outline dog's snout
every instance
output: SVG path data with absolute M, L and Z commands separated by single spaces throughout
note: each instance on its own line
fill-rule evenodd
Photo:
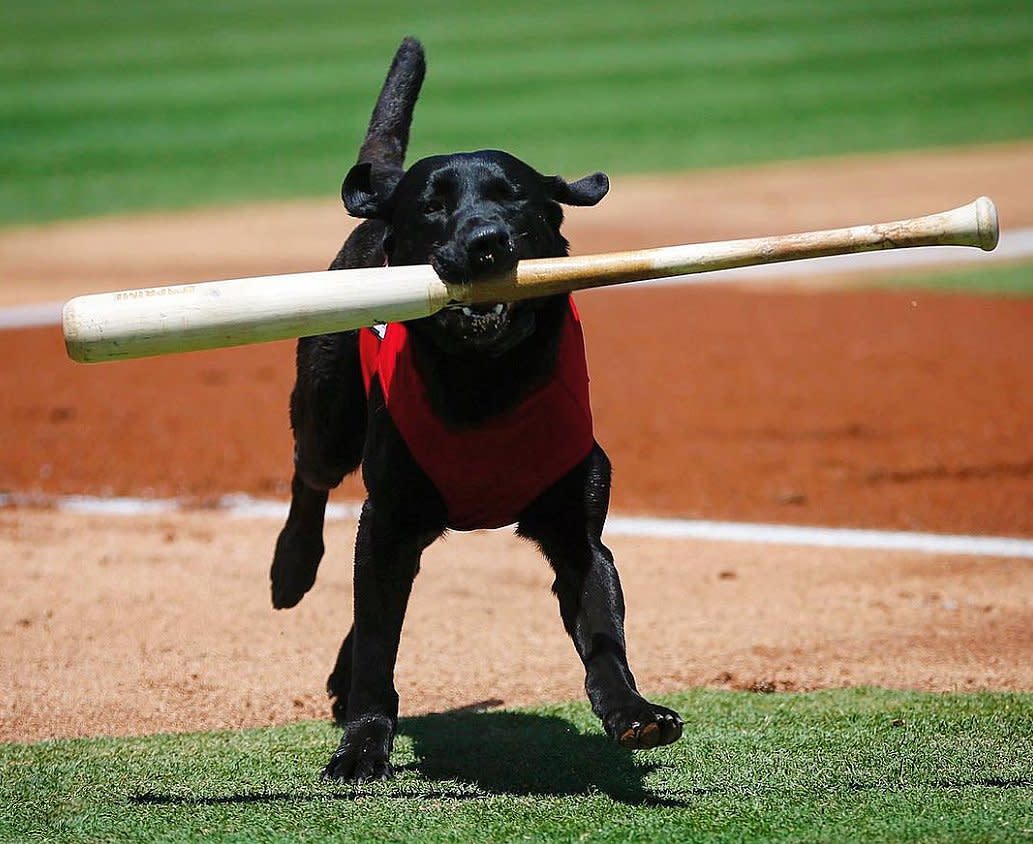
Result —
M 471 265 L 476 266 L 490 265 L 510 256 L 513 250 L 509 235 L 503 226 L 496 225 L 482 225 L 470 233 L 468 244 L 468 253 Z

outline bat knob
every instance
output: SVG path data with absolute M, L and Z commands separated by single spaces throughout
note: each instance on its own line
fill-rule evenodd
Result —
M 974 201 L 979 245 L 984 251 L 993 251 L 999 243 L 999 229 L 998 214 L 995 204 L 989 197 L 983 196 Z

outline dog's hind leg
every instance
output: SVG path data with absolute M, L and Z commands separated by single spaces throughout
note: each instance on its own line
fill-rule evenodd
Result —
M 353 651 L 354 641 L 354 627 L 351 627 L 339 650 L 334 668 L 327 680 L 327 693 L 332 701 L 331 707 L 334 720 L 337 725 L 343 728 L 347 721 L 347 707 L 352 678 Z
M 600 540 L 608 506 L 611 463 L 597 444 L 588 458 L 522 513 L 517 532 L 537 543 L 556 574 L 553 590 L 559 599 L 562 620 L 586 669 L 585 687 L 593 709 L 610 736 L 628 749 L 643 749 L 673 742 L 682 734 L 682 721 L 676 712 L 649 702 L 639 694 L 627 661 L 624 634 L 624 598 L 611 553 Z

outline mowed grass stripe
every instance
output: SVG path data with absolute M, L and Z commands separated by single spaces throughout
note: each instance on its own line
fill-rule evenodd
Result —
M 968 293 L 1026 296 L 1033 295 L 1033 262 L 1019 262 L 1014 264 L 954 270 L 943 270 L 896 275 L 883 279 L 876 279 L 874 283 L 881 286 L 905 289 L 957 291 Z
M 747 0 L 701 7 L 666 2 L 641 4 L 571 2 L 561 6 L 540 0 L 525 4 L 526 14 L 515 15 L 506 5 L 456 5 L 454 12 L 426 16 L 424 3 L 350 4 L 346 11 L 333 2 L 293 3 L 287 11 L 282 4 L 220 2 L 200 9 L 196 3 L 122 6 L 102 3 L 92 7 L 68 5 L 55 18 L 46 7 L 23 2 L 7 4 L 5 22 L 23 38 L 0 46 L 0 66 L 30 56 L 42 69 L 64 69 L 86 58 L 100 67 L 134 60 L 146 65 L 177 60 L 185 45 L 199 54 L 216 45 L 221 54 L 242 58 L 260 49 L 286 45 L 293 59 L 324 49 L 376 52 L 384 46 L 377 41 L 393 42 L 417 21 L 421 37 L 489 52 L 512 45 L 558 43 L 572 53 L 571 34 L 585 42 L 614 33 L 630 35 L 667 31 L 673 26 L 706 28 L 711 35 L 726 32 L 741 34 L 776 26 L 788 32 L 858 21 L 857 7 L 848 3 L 834 6 L 813 0 L 776 4 Z M 875 0 L 865 5 L 865 23 L 887 16 L 899 21 L 949 23 L 953 14 L 970 18 L 971 6 L 959 0 L 913 0 L 905 8 L 888 0 Z M 994 19 L 1004 12 L 1020 13 L 1013 3 L 987 0 L 980 5 Z M 23 40 L 46 36 L 46 43 L 33 46 Z M 94 46 L 104 48 L 103 56 L 93 56 Z M 94 36 L 84 44 L 84 33 Z
M 995 63 L 973 61 L 937 73 L 930 69 L 919 92 L 861 81 L 853 74 L 801 77 L 790 98 L 775 100 L 747 83 L 726 84 L 719 93 L 708 87 L 689 94 L 681 120 L 662 127 L 644 126 L 637 113 L 629 113 L 625 101 L 633 96 L 641 110 L 664 110 L 679 93 L 668 83 L 635 90 L 642 78 L 614 79 L 610 85 L 579 89 L 559 83 L 552 90 L 565 96 L 540 103 L 533 93 L 516 91 L 505 102 L 483 103 L 473 115 L 463 97 L 433 104 L 433 111 L 419 117 L 418 130 L 425 138 L 415 146 L 434 150 L 434 139 L 449 140 L 458 129 L 471 138 L 535 139 L 541 131 L 535 120 L 562 122 L 568 131 L 595 132 L 602 120 L 610 137 L 668 136 L 687 128 L 694 136 L 684 136 L 686 149 L 692 151 L 700 132 L 720 130 L 731 135 L 758 123 L 766 127 L 746 139 L 751 147 L 761 138 L 766 144 L 784 128 L 796 139 L 802 119 L 824 144 L 820 127 L 845 118 L 861 132 L 873 113 L 894 112 L 907 129 L 920 129 L 910 123 L 921 121 L 931 133 L 943 121 L 948 129 L 963 115 L 970 119 L 959 126 L 961 136 L 983 139 L 975 115 L 1002 112 L 1000 121 L 1020 129 L 1033 124 L 1033 118 L 1022 109 L 1033 85 L 1033 71 L 994 85 Z M 336 122 L 338 108 L 312 95 L 286 96 L 227 107 L 215 115 L 211 104 L 174 110 L 186 123 L 172 136 L 168 135 L 168 110 L 142 112 L 119 137 L 112 137 L 106 123 L 81 127 L 74 136 L 55 135 L 15 149 L 8 158 L 15 167 L 9 182 L 45 176 L 53 170 L 54 156 L 74 156 L 80 168 L 121 171 L 137 162 L 152 165 L 157 155 L 164 165 L 196 161 L 199 156 L 230 152 L 240 155 L 288 147 L 295 152 L 311 147 L 322 148 L 342 134 Z M 323 118 L 320 126 L 294 123 L 289 119 L 299 106 Z M 935 101 L 936 109 L 907 118 L 907 107 L 920 105 Z M 891 81 L 896 78 L 896 65 L 887 63 L 874 77 Z M 675 162 L 685 167 L 692 162 L 689 156 Z M 808 150 L 806 138 L 795 141 Z M 566 99 L 577 97 L 576 106 Z M 996 57 L 1004 65 L 1008 57 Z
M 60 841 L 107 840 L 306 841 L 320 839 L 434 841 L 438 840 L 663 841 L 1004 841 L 1019 840 L 1033 824 L 1033 696 L 1026 694 L 935 695 L 860 689 L 784 695 L 695 691 L 664 699 L 686 716 L 685 737 L 672 747 L 632 756 L 607 740 L 585 704 L 570 704 L 525 710 L 435 715 L 403 719 L 393 759 L 401 768 L 396 781 L 357 788 L 319 783 L 316 777 L 338 734 L 329 724 L 313 723 L 250 731 L 119 740 L 58 741 L 29 746 L 0 745 L 6 799 L 0 805 L 0 834 L 10 838 L 49 837 Z
M 868 109 L 897 110 L 923 99 L 934 99 L 947 108 L 955 104 L 970 108 L 973 102 L 1005 105 L 1012 99 L 1019 119 L 1028 119 L 1019 109 L 1033 85 L 1033 65 L 1002 84 L 1000 75 L 1028 52 L 1026 43 L 1014 43 L 981 55 L 969 56 L 945 68 L 924 67 L 912 75 L 919 84 L 906 91 L 892 84 L 913 61 L 914 53 L 882 53 L 883 63 L 864 80 L 849 65 L 830 68 L 820 75 L 809 68 L 786 70 L 786 96 L 779 101 L 767 96 L 747 78 L 727 76 L 719 90 L 702 86 L 685 95 L 662 73 L 650 68 L 604 78 L 579 91 L 581 80 L 557 78 L 551 89 L 558 96 L 539 103 L 539 91 L 513 86 L 504 104 L 493 109 L 488 105 L 471 114 L 466 96 L 476 92 L 467 80 L 428 96 L 434 107 L 426 120 L 431 128 L 467 126 L 505 133 L 507 124 L 534 123 L 534 116 L 559 120 L 569 113 L 608 118 L 610 129 L 637 122 L 624 106 L 627 97 L 637 95 L 638 104 L 657 109 L 670 104 L 668 99 L 682 93 L 687 110 L 726 122 L 773 121 L 787 109 L 813 117 L 838 111 L 853 113 L 859 105 Z M 113 140 L 105 115 L 79 122 L 74 135 L 56 134 L 42 142 L 13 149 L 10 156 L 20 172 L 31 172 L 32 163 L 50 167 L 53 155 L 76 151 L 81 163 L 102 163 L 105 157 L 121 163 L 138 148 L 150 157 L 156 144 L 168 134 L 167 119 L 170 111 L 186 122 L 186 128 L 162 146 L 165 154 L 179 147 L 190 150 L 209 149 L 241 139 L 213 134 L 213 128 L 251 136 L 259 119 L 254 109 L 281 115 L 299 108 L 316 109 L 323 103 L 327 116 L 336 113 L 324 92 L 293 84 L 278 88 L 262 87 L 262 93 L 245 104 L 226 104 L 222 93 L 186 103 L 147 104 L 121 110 L 134 118 L 128 133 Z M 27 136 L 39 127 L 28 114 L 20 131 Z M 309 127 L 287 124 L 268 131 L 295 130 L 298 135 Z M 212 107 L 224 105 L 225 111 L 212 116 Z M 578 94 L 576 110 L 566 100 Z M 59 112 L 49 112 L 50 119 L 60 123 Z
M 36 167 L 0 182 L 0 209 L 7 209 L 9 220 L 25 219 L 23 198 L 30 189 L 35 207 L 50 207 L 68 214 L 151 208 L 158 204 L 172 207 L 198 204 L 198 190 L 205 201 L 234 201 L 247 194 L 241 182 L 262 187 L 254 194 L 266 197 L 297 197 L 299 185 L 314 185 L 312 193 L 333 194 L 350 160 L 342 161 L 336 109 L 325 109 L 323 122 L 316 128 L 294 126 L 289 108 L 265 118 L 273 124 L 252 132 L 250 124 L 225 128 L 217 137 L 208 129 L 187 136 L 174 145 L 160 143 L 161 129 L 154 129 L 155 145 L 132 150 L 113 147 L 75 156 L 78 171 L 70 175 L 41 160 Z M 797 122 L 765 127 L 762 138 L 741 130 L 750 116 L 703 114 L 691 131 L 679 126 L 647 127 L 623 115 L 616 115 L 609 134 L 596 134 L 596 118 L 590 114 L 567 114 L 567 131 L 586 135 L 579 147 L 571 148 L 567 134 L 543 135 L 531 125 L 506 133 L 508 148 L 550 171 L 576 174 L 622 158 L 630 143 L 637 149 L 634 169 L 652 171 L 732 160 L 742 162 L 827 154 L 829 137 L 851 138 L 854 152 L 877 152 L 889 145 L 906 146 L 918 131 L 943 143 L 972 143 L 997 140 L 1001 124 L 1024 133 L 1029 116 L 1021 108 L 1027 89 L 1021 84 L 996 90 L 994 98 L 979 98 L 979 84 L 972 85 L 973 100 L 947 102 L 933 115 L 914 112 L 885 127 L 879 136 L 870 136 L 868 118 L 849 109 L 796 109 Z M 414 156 L 449 148 L 454 125 L 425 120 L 416 127 L 422 141 L 414 145 Z M 483 125 L 470 128 L 464 148 L 496 145 L 498 138 L 487 119 Z M 513 112 L 497 110 L 497 120 L 506 123 Z M 679 145 L 683 155 L 673 159 L 671 149 Z M 161 169 L 161 182 L 155 182 L 154 169 Z
M 669 32 L 641 39 L 590 45 L 575 55 L 549 54 L 516 77 L 508 67 L 520 59 L 519 51 L 500 50 L 498 55 L 466 53 L 462 64 L 435 65 L 433 98 L 448 101 L 477 95 L 490 83 L 495 94 L 541 96 L 539 85 L 547 85 L 559 95 L 556 85 L 605 89 L 615 86 L 675 89 L 693 104 L 699 97 L 724 98 L 730 85 L 757 90 L 757 73 L 777 74 L 789 95 L 812 88 L 826 89 L 832 85 L 895 87 L 903 74 L 924 84 L 939 73 L 949 79 L 965 78 L 974 73 L 989 83 L 1014 75 L 1024 80 L 1033 76 L 1033 65 L 1028 49 L 1033 30 L 1032 18 L 1024 28 L 1005 26 L 983 38 L 954 29 L 950 37 L 914 44 L 914 33 L 903 37 L 896 26 L 874 44 L 823 42 L 814 44 L 757 38 L 756 46 L 731 38 L 727 44 L 712 39 L 687 55 L 683 37 Z M 0 105 L 13 120 L 31 122 L 35 129 L 48 124 L 99 125 L 116 114 L 131 118 L 155 114 L 159 107 L 176 109 L 182 116 L 226 103 L 227 98 L 247 94 L 246 106 L 259 106 L 293 100 L 299 105 L 341 97 L 370 97 L 369 87 L 380 81 L 385 69 L 383 55 L 356 61 L 352 76 L 335 76 L 336 60 L 329 57 L 297 63 L 269 61 L 258 64 L 217 68 L 159 69 L 144 77 L 126 77 L 123 72 L 108 79 L 84 77 L 36 86 L 10 86 L 0 92 Z M 967 50 L 948 66 L 938 67 L 933 62 L 947 49 L 962 46 Z M 730 50 L 751 46 L 749 52 L 733 65 L 724 60 Z M 708 84 L 716 75 L 722 84 L 716 88 Z M 697 84 L 686 87 L 686 81 L 695 78 Z
M 899 41 L 897 51 L 913 59 L 908 64 L 916 65 L 916 50 L 933 50 L 960 43 L 959 33 L 970 47 L 977 48 L 979 39 L 975 33 L 981 25 L 990 25 L 999 35 L 984 46 L 996 48 L 1021 45 L 1025 39 L 1024 29 L 1033 29 L 1029 16 L 1020 16 L 1014 20 L 1007 16 L 1004 20 L 976 21 L 966 25 L 964 19 L 956 22 L 961 25 L 939 30 L 950 35 L 945 43 L 930 45 L 915 44 L 917 34 L 913 29 L 902 31 L 896 24 L 886 33 L 865 31 L 864 43 L 856 45 L 865 53 L 860 58 L 879 65 L 884 56 L 888 36 Z M 248 69 L 221 68 L 218 82 L 201 89 L 198 84 L 207 76 L 203 68 L 192 77 L 188 72 L 182 80 L 183 91 L 192 90 L 202 103 L 210 87 L 215 90 L 215 94 L 251 90 L 260 98 L 268 91 L 270 82 L 282 72 L 288 73 L 285 83 L 289 89 L 296 89 L 301 82 L 311 83 L 316 79 L 315 71 L 304 67 L 297 76 L 291 77 L 291 67 L 277 67 L 275 57 L 271 61 L 261 56 L 261 67 Z M 489 80 L 493 80 L 493 70 L 499 81 L 508 80 L 519 89 L 527 88 L 509 72 L 506 52 L 495 50 L 487 55 L 487 65 L 481 66 L 465 54 L 458 66 L 451 65 L 453 83 L 458 82 L 458 89 L 462 92 L 461 80 L 484 73 Z M 114 84 L 114 90 L 108 89 L 97 94 L 118 103 L 120 85 L 124 89 L 132 85 L 147 102 L 153 102 L 153 94 L 167 90 L 169 97 L 175 98 L 177 81 L 183 74 L 174 70 L 156 69 L 156 77 L 151 81 L 137 79 L 128 84 L 123 73 L 119 79 L 102 80 Z M 609 66 L 607 53 L 611 48 L 619 54 L 619 46 L 605 43 L 598 46 L 595 54 L 590 51 L 580 51 L 591 59 L 582 65 L 582 72 L 590 76 Z M 552 54 L 555 64 L 536 56 L 535 67 L 542 82 L 553 76 L 561 76 L 565 67 L 570 63 L 567 56 Z M 72 107 L 81 102 L 86 92 L 77 86 L 90 86 L 94 81 L 87 75 L 79 74 L 71 84 L 75 86 L 68 97 L 60 103 Z M 836 33 L 830 33 L 830 37 L 816 42 L 825 55 L 818 58 L 836 57 L 836 64 L 841 64 L 845 56 L 836 43 Z M 644 48 L 656 48 L 661 52 L 662 44 L 651 42 L 632 46 L 629 57 L 633 59 L 637 55 L 639 68 L 652 66 L 654 61 L 642 62 Z M 729 70 L 750 69 L 750 50 L 743 50 L 744 55 Z M 693 66 L 697 50 L 685 50 L 689 55 L 683 57 L 684 69 L 701 69 Z M 444 62 L 440 72 L 442 87 L 448 87 L 450 66 Z M 324 81 L 316 90 L 333 91 L 340 82 Z M 369 61 L 378 76 L 383 72 L 383 58 Z M 41 106 L 41 95 L 42 91 L 31 89 L 31 101 Z M 728 52 L 722 44 L 710 53 L 715 57 L 724 56 Z M 679 32 L 671 35 L 676 46 L 684 46 L 684 40 Z M 611 76 L 619 76 L 624 69 L 618 64 Z M 534 81 L 535 73 L 532 67 L 529 78 Z M 765 47 L 771 43 L 771 38 L 765 38 Z M 655 75 L 651 74 L 644 81 L 651 81 Z M 759 59 L 763 62 L 768 59 L 762 55 Z M 1002 45 L 1002 38 L 1010 43 Z M 872 43 L 880 45 L 873 49 Z M 12 86 L 8 91 L 18 90 Z
M 436 43 L 439 86 L 483 88 L 485 82 L 523 89 L 534 83 L 566 78 L 593 80 L 600 75 L 616 77 L 653 68 L 682 77 L 710 70 L 748 74 L 758 70 L 827 69 L 877 66 L 887 54 L 911 57 L 910 63 L 922 67 L 924 54 L 964 47 L 965 52 L 982 49 L 989 57 L 994 49 L 1025 46 L 1033 32 L 1033 18 L 1016 8 L 989 20 L 972 20 L 962 13 L 914 23 L 913 13 L 866 18 L 862 25 L 827 30 L 834 21 L 808 21 L 809 26 L 772 32 L 751 27 L 744 32 L 681 31 L 668 22 L 648 19 L 650 26 L 627 29 L 606 28 L 571 51 L 563 38 L 540 52 L 519 77 L 510 68 L 527 63 L 527 47 L 510 39 L 488 46 L 472 32 L 450 36 L 464 42 L 460 54 L 452 55 Z M 384 52 L 396 47 L 397 37 L 383 50 L 370 51 L 368 45 L 348 54 L 349 79 L 325 77 L 324 70 L 341 65 L 342 47 L 331 40 L 320 46 L 325 31 L 317 32 L 312 45 L 301 33 L 297 53 L 281 49 L 266 31 L 258 43 L 246 43 L 238 56 L 231 51 L 232 39 L 221 38 L 207 50 L 191 54 L 191 47 L 177 40 L 168 46 L 182 64 L 149 60 L 147 76 L 127 76 L 128 68 L 94 63 L 91 70 L 70 77 L 65 73 L 48 80 L 36 72 L 31 80 L 0 90 L 0 106 L 44 110 L 51 103 L 74 109 L 110 107 L 152 101 L 157 94 L 170 99 L 251 90 L 258 94 L 308 83 L 323 91 L 364 89 L 366 82 L 349 81 L 356 76 L 379 80 L 385 69 Z
M 410 29 L 426 37 L 431 54 L 431 84 L 417 114 L 413 154 L 496 145 L 510 148 L 548 170 L 609 169 L 614 174 L 826 154 L 1007 139 L 1033 134 L 1033 18 L 1011 4 L 989 3 L 977 13 L 957 2 L 919 4 L 928 14 L 882 1 L 824 6 L 814 1 L 765 5 L 748 0 L 701 10 L 682 4 L 541 7 L 541 16 L 514 16 L 504 7 L 451 6 L 431 16 L 414 14 L 402 30 L 391 16 L 315 3 L 290 8 L 217 2 L 204 7 L 133 7 L 124 17 L 107 5 L 108 17 L 80 14 L 74 28 L 57 16 L 41 17 L 22 0 L 3 13 L 20 37 L 7 39 L 0 51 L 0 170 L 0 221 L 11 222 L 151 207 L 194 205 L 227 199 L 330 193 L 349 164 L 399 32 Z

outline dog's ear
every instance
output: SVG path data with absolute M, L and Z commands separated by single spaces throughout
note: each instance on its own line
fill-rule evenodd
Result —
M 343 182 L 341 192 L 343 202 L 350 215 L 357 217 L 386 219 L 390 214 L 394 190 L 398 183 L 402 174 L 393 170 L 386 172 L 375 169 L 373 164 L 367 161 L 358 163 L 350 169 Z
M 603 172 L 598 172 L 569 183 L 559 176 L 547 177 L 547 185 L 550 196 L 553 200 L 564 204 L 578 206 L 593 206 L 603 199 L 609 189 L 609 179 Z

